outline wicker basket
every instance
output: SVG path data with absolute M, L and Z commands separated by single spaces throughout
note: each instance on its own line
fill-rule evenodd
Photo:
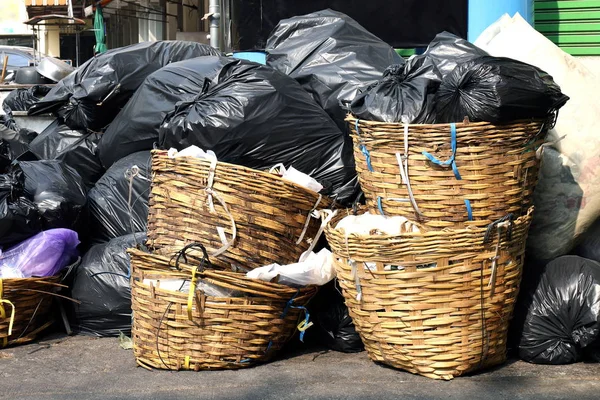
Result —
M 151 254 L 130 248 L 132 275 L 132 300 L 133 320 L 132 335 L 135 355 L 138 365 L 148 368 L 179 370 L 232 369 L 248 367 L 268 360 L 294 334 L 299 317 L 308 301 L 316 292 L 316 286 L 297 289 L 282 285 L 249 279 L 243 274 L 234 272 L 196 269 L 190 265 L 178 262 L 172 257 Z M 155 285 L 145 280 L 185 279 L 192 280 L 194 276 L 201 282 L 207 283 L 218 287 L 237 291 L 243 297 L 210 297 L 190 286 L 190 290 L 183 292 L 161 289 L 160 282 Z
M 535 153 L 547 131 L 544 121 L 524 121 L 498 126 L 483 122 L 429 125 L 405 125 L 359 120 L 350 116 L 346 119 L 351 126 L 358 177 L 369 208 L 387 215 L 400 215 L 417 220 L 430 228 L 459 228 L 467 226 L 483 227 L 509 213 L 524 215 L 532 204 L 532 195 L 538 179 L 539 163 Z
M 165 151 L 154 151 L 152 162 L 153 173 L 148 228 L 148 244 L 159 253 L 168 254 L 192 242 L 204 243 L 211 253 L 227 266 L 233 264 L 254 268 L 273 263 L 283 264 L 296 262 L 301 254 L 308 249 L 321 223 L 316 219 L 309 216 L 317 208 L 326 208 L 332 204 L 329 199 L 268 172 L 259 171 L 235 165 L 219 162 L 212 169 L 210 161 L 187 157 L 171 159 Z
M 513 222 L 507 221 L 491 225 L 491 229 L 473 228 L 404 234 L 399 236 L 374 235 L 367 237 L 351 235 L 346 239 L 344 230 L 333 229 L 339 218 L 328 225 L 325 232 L 334 254 L 336 272 L 352 319 L 372 360 L 414 373 L 437 379 L 450 379 L 468 372 L 502 363 L 506 357 L 507 330 L 519 289 L 523 264 L 525 243 L 531 219 L 531 211 Z
M 53 298 L 58 290 L 66 286 L 59 284 L 59 277 L 46 277 L 42 278 L 0 279 L 0 348 L 13 345 L 23 344 L 34 340 L 38 334 L 53 324 L 52 308 Z

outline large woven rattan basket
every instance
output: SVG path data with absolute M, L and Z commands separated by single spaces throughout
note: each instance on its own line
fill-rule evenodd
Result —
M 203 243 L 212 255 L 218 256 L 218 261 L 228 265 L 241 265 L 254 268 L 273 263 L 283 264 L 296 262 L 301 254 L 308 249 L 320 225 L 320 221 L 310 216 L 316 208 L 326 208 L 331 205 L 330 199 L 281 178 L 277 175 L 236 165 L 219 162 L 212 166 L 210 161 L 189 157 L 169 158 L 166 151 L 153 151 L 152 160 L 153 175 L 148 222 L 148 244 L 158 252 L 168 253 L 193 242 Z
M 297 289 L 278 284 L 249 279 L 242 273 L 198 268 L 166 256 L 151 254 L 135 249 L 130 249 L 132 273 L 132 302 L 133 318 L 132 335 L 135 355 L 138 365 L 148 368 L 179 370 L 232 369 L 248 367 L 268 360 L 293 336 L 305 305 L 316 292 L 316 286 Z M 206 296 L 202 289 L 202 284 L 209 284 L 220 289 L 234 291 L 240 296 L 222 297 Z M 168 290 L 160 287 L 173 278 L 195 282 L 185 291 Z
M 539 163 L 536 153 L 551 123 L 539 120 L 523 121 L 502 125 L 495 125 L 485 122 L 427 125 L 408 125 L 360 120 L 350 116 L 346 119 L 351 127 L 358 178 L 369 208 L 374 211 L 388 215 L 400 215 L 416 220 L 431 228 L 476 226 L 483 227 L 509 213 L 524 215 L 532 204 L 532 195 L 538 179 Z
M 397 236 L 379 235 L 346 237 L 344 230 L 334 229 L 337 219 L 327 226 L 325 233 L 334 253 L 336 271 L 350 315 L 371 359 L 403 370 L 437 379 L 449 379 L 472 371 L 502 363 L 506 357 L 507 331 L 519 289 L 522 272 L 526 237 L 531 220 L 531 211 L 524 216 L 491 225 L 489 229 L 472 227 L 458 230 L 444 230 L 421 233 L 409 233 Z
M 32 341 L 53 323 L 52 307 L 55 295 L 58 290 L 65 287 L 59 283 L 59 277 L 44 277 L 41 278 L 0 279 L 0 348 L 15 345 L 22 344 Z

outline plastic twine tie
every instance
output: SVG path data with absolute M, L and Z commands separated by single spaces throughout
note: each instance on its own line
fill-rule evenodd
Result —
M 367 164 L 368 169 L 370 172 L 374 172 L 374 170 L 371 163 L 371 157 L 369 152 L 365 145 L 362 141 L 362 138 L 360 134 L 359 123 L 360 119 L 356 119 L 355 124 L 355 129 L 360 141 L 360 145 L 359 146 L 361 153 L 365 156 Z
M 296 240 L 296 244 L 300 244 L 304 238 L 305 235 L 309 226 L 312 216 L 313 212 L 315 211 L 322 200 L 322 195 L 318 193 L 318 198 L 316 202 L 312 208 L 309 212 L 306 218 L 306 220 L 302 231 L 297 241 Z
M 306 307 L 302 306 L 292 306 L 289 308 L 298 309 L 304 311 L 305 315 L 305 319 L 296 326 L 300 333 L 299 338 L 300 342 L 304 342 L 304 337 L 306 330 L 312 326 L 313 326 L 313 322 L 309 322 L 310 316 L 310 315 Z
M 450 158 L 445 161 L 441 161 L 431 154 L 425 151 L 421 153 L 426 157 L 432 162 L 437 165 L 444 166 L 451 166 L 453 172 L 457 180 L 462 180 L 460 173 L 456 164 L 457 140 L 456 124 L 451 122 L 450 126 L 451 130 L 451 146 L 452 154 Z M 470 200 L 464 199 L 465 206 L 467 211 L 468 218 L 469 222 L 473 220 L 473 214 L 471 205 Z
M 459 172 L 455 162 L 456 153 L 457 149 L 457 137 L 456 126 L 455 122 L 450 124 L 451 132 L 451 146 L 452 154 L 450 158 L 445 161 L 441 161 L 431 154 L 425 151 L 422 152 L 423 155 L 432 162 L 437 165 L 444 166 L 451 166 L 452 169 L 455 175 L 456 179 L 460 180 L 462 179 Z
M 473 221 L 473 214 L 471 205 L 470 200 L 466 199 L 464 199 L 464 202 L 467 210 L 468 218 L 469 221 Z
M 5 319 L 6 317 L 6 312 L 3 304 L 7 304 L 10 305 L 12 309 L 10 317 L 8 329 L 7 336 L 3 338 L 2 347 L 6 347 L 8 344 L 8 337 L 12 335 L 12 330 L 14 322 L 15 314 L 15 308 L 14 304 L 10 301 L 2 298 L 3 294 L 3 281 L 4 280 L 0 279 L 0 318 Z
M 385 216 L 382 205 L 382 198 L 383 197 L 379 196 L 377 198 L 377 206 L 379 211 L 382 216 Z
M 315 218 L 321 218 L 321 223 L 320 227 L 312 241 L 308 249 L 304 252 L 302 257 L 299 260 L 299 262 L 303 262 L 314 249 L 325 228 L 330 221 L 337 215 L 338 210 L 320 210 L 318 211 L 313 211 Z

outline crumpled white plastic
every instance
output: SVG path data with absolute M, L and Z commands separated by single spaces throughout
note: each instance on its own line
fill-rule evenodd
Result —
M 254 269 L 246 274 L 248 278 L 266 281 L 271 281 L 278 276 L 278 283 L 290 286 L 297 287 L 312 285 L 323 285 L 332 280 L 335 276 L 335 270 L 333 266 L 333 255 L 328 249 L 323 249 L 317 253 L 310 252 L 304 261 L 292 264 L 286 265 L 273 264 Z M 304 252 L 300 259 L 305 256 Z
M 200 159 L 217 160 L 216 154 L 211 150 L 206 151 L 206 152 L 202 149 L 194 145 L 192 145 L 180 151 L 174 148 L 170 148 L 167 153 L 169 158 L 190 157 L 198 158 Z
M 420 230 L 418 226 L 406 218 L 401 216 L 396 216 L 388 217 L 377 214 L 372 214 L 368 212 L 360 215 L 348 215 L 338 222 L 335 228 L 344 230 L 346 235 L 356 234 L 362 236 L 378 234 L 399 235 L 405 233 L 420 233 Z
M 283 179 L 293 182 L 303 187 L 318 193 L 323 189 L 323 186 L 316 180 L 309 175 L 304 173 L 297 170 L 291 166 L 287 168 L 281 163 L 274 166 L 270 169 L 270 172 L 274 172 L 278 169 L 280 174 Z

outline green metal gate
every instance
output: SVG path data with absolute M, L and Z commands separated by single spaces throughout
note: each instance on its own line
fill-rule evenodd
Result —
M 542 33 L 568 53 L 574 55 L 600 55 L 600 0 L 535 0 L 534 6 L 535 14 L 535 28 Z

